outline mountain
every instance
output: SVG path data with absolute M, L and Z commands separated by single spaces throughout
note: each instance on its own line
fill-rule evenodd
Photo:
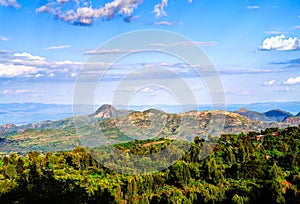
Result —
M 26 124 L 39 123 L 40 121 L 53 120 L 51 121 L 61 120 L 65 118 L 71 117 L 74 115 L 73 108 L 73 104 L 54 104 L 32 103 L 0 103 L 0 125 L 5 124 L 11 124 L 22 125 Z M 261 112 L 265 112 L 272 109 L 278 109 L 285 110 L 294 114 L 296 114 L 299 112 L 300 102 L 263 102 L 265 103 L 242 104 L 226 104 L 226 111 L 235 111 L 243 107 L 247 108 L 249 110 Z M 159 107 L 166 112 L 171 113 L 175 113 L 186 112 L 194 110 L 198 110 L 201 111 L 206 110 L 219 109 L 217 107 L 213 107 L 209 104 L 187 105 L 171 105 L 157 104 L 153 107 Z M 135 110 L 142 111 L 152 107 L 148 105 L 129 105 L 131 106 L 116 105 L 117 109 Z M 86 105 L 82 105 L 83 110 Z M 224 107 L 220 107 L 220 109 L 224 109 Z M 97 108 L 101 106 L 100 105 L 95 107 Z M 89 104 L 87 108 L 90 108 Z
M 294 115 L 292 115 L 292 114 L 286 111 L 285 111 L 278 109 L 273 109 L 275 110 L 271 110 L 264 113 L 265 115 L 273 121 L 281 122 L 285 120 L 287 118 Z
M 97 109 L 93 115 L 96 118 L 102 118 L 100 119 L 110 118 L 114 116 L 117 112 L 117 111 L 113 106 L 106 104 L 103 105 L 99 108 Z
M 107 104 L 105 104 L 98 108 L 93 114 L 89 115 L 91 116 L 98 119 L 104 119 L 123 116 L 130 114 L 129 113 L 133 111 L 131 110 L 124 110 L 122 109 L 118 110 L 111 105 Z
M 104 120 L 100 122 L 100 131 L 104 132 L 106 137 L 110 139 L 116 138 L 116 135 L 128 136 L 132 139 L 147 139 L 152 138 L 155 134 L 155 137 L 173 138 L 176 137 L 176 139 L 193 140 L 193 138 L 197 136 L 206 138 L 209 135 L 219 136 L 221 134 L 236 134 L 240 132 L 260 131 L 261 130 L 270 127 L 285 127 L 288 125 L 286 124 L 274 122 L 270 122 L 266 123 L 261 121 L 254 121 L 247 118 L 236 113 L 214 110 L 216 111 L 193 111 L 177 114 L 172 114 L 166 113 L 156 110 L 158 112 L 148 110 L 143 112 L 139 111 L 132 112 L 127 116 Z
M 264 113 L 262 113 L 255 111 L 251 111 L 245 108 L 242 108 L 236 111 L 233 112 L 236 113 L 242 116 L 244 116 L 250 119 L 250 120 L 259 121 L 269 122 L 272 121 L 271 119 L 267 117 Z
M 299 113 L 295 116 L 300 116 L 300 111 Z

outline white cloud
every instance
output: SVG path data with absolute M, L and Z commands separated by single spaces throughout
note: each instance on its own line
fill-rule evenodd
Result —
M 300 39 L 299 39 L 296 37 L 292 37 L 286 38 L 286 36 L 284 35 L 280 35 L 278 36 L 267 38 L 265 39 L 262 46 L 259 47 L 260 50 L 274 50 L 283 51 L 296 50 L 300 49 Z
M 268 35 L 278 35 L 287 34 L 288 32 L 277 30 L 271 30 L 263 32 Z
M 9 78 L 23 76 L 30 76 L 38 73 L 38 69 L 36 67 L 20 65 L 6 64 L 0 64 L 0 77 L 5 77 Z
M 35 55 L 31 55 L 30 53 L 24 52 L 22 53 L 14 53 L 15 58 L 16 57 L 25 58 L 31 60 L 41 61 L 45 61 L 45 59 L 46 58 Z
M 188 42 L 180 42 L 176 44 L 179 45 L 177 44 L 182 45 L 190 45 L 205 46 L 214 46 L 218 43 L 217 42 L 211 41 L 202 41 L 204 42 L 196 41 L 192 42 L 186 41 Z
M 0 0 L 0 5 L 4 7 L 10 7 L 19 8 L 20 6 L 20 4 L 15 0 Z
M 242 94 L 242 95 L 247 96 L 251 95 L 251 93 L 247 91 L 244 91 Z
M 14 92 L 19 95 L 19 94 L 23 94 L 32 92 L 32 90 L 26 89 L 19 89 Z
M 168 5 L 168 0 L 162 0 L 160 3 L 156 4 L 153 10 L 154 14 L 155 12 L 155 17 L 157 17 L 166 16 L 167 14 L 165 10 L 164 11 L 165 7 L 169 6 Z
M 6 41 L 10 40 L 8 39 L 10 38 L 6 37 L 0 35 L 0 40 L 5 42 Z M 2 0 L 0 0 L 0 1 L 1 1 Z
M 35 75 L 35 78 L 39 78 L 45 75 L 39 73 Z
M 168 21 L 159 21 L 157 22 L 152 23 L 155 25 L 162 25 L 171 26 L 174 24 Z
M 61 45 L 59 46 L 51 46 L 46 48 L 47 50 L 51 50 L 62 49 L 69 48 L 72 46 L 68 45 Z
M 61 3 L 53 2 L 48 3 L 35 10 L 39 13 L 42 12 L 47 12 L 53 14 L 55 17 L 67 22 L 71 23 L 75 25 L 91 25 L 95 19 L 102 18 L 109 20 L 116 16 L 120 15 L 124 17 L 130 17 L 139 4 L 142 3 L 142 0 L 114 0 L 107 3 L 102 7 L 98 8 L 93 8 L 87 4 L 83 7 L 78 7 L 70 10 L 62 8 Z M 70 6 L 66 7 L 69 8 Z
M 277 91 L 289 91 L 296 90 L 294 88 L 286 87 L 280 87 L 275 90 Z
M 70 1 L 68 0 L 57 0 L 57 3 L 61 4 L 64 3 L 68 3 Z
M 299 24 L 298 26 L 295 26 L 290 29 L 300 29 L 300 28 Z
M 276 80 L 272 80 L 264 82 L 264 85 L 267 86 L 273 86 L 275 84 Z
M 85 55 L 101 55 L 114 54 L 118 54 L 135 53 L 141 52 L 158 51 L 163 51 L 160 49 L 147 49 L 133 50 L 135 49 L 129 50 L 113 49 L 100 49 L 98 50 L 89 50 L 84 52 Z
M 3 90 L 1 93 L 4 95 L 10 95 L 12 93 L 11 90 Z
M 33 91 L 29 89 L 23 89 L 13 90 L 5 89 L 7 90 L 2 90 L 4 91 L 0 92 L 2 95 L 21 95 L 25 94 L 30 93 Z
M 294 78 L 290 78 L 283 83 L 286 85 L 290 85 L 299 84 L 300 82 L 300 76 Z
M 251 9 L 249 10 L 254 9 L 259 9 L 261 7 L 257 5 L 252 5 L 254 6 L 247 6 L 246 9 Z
M 4 50 L 0 50 L 0 54 L 8 54 L 9 52 L 10 51 Z

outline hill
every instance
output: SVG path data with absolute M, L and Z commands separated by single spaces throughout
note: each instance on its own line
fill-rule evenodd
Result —
M 223 136 L 216 146 L 210 146 L 198 137 L 190 145 L 190 149 L 171 165 L 165 165 L 166 160 L 177 155 L 182 150 L 171 145 L 176 141 L 163 138 L 129 142 L 111 146 L 120 153 L 117 156 L 105 151 L 99 152 L 103 156 L 103 160 L 97 160 L 96 153 L 97 148 L 85 149 L 81 147 L 75 147 L 72 151 L 39 153 L 31 152 L 24 156 L 20 156 L 16 154 L 0 157 L 0 203 L 121 203 L 155 203 L 159 204 L 192 203 L 213 203 L 217 204 L 230 203 L 262 203 L 266 204 L 283 203 L 300 203 L 300 177 L 299 173 L 300 145 L 300 127 L 290 127 L 283 129 L 273 128 L 254 133 Z M 213 150 L 208 156 L 203 158 L 198 156 L 208 148 Z M 258 134 L 264 134 L 265 138 L 258 140 L 253 137 Z M 167 154 L 155 154 L 165 150 Z M 157 166 L 163 169 L 157 171 Z
M 285 111 L 278 109 L 273 109 L 275 110 L 271 110 L 264 113 L 265 115 L 273 121 L 281 122 L 285 120 L 284 119 L 288 117 L 293 116 L 292 114 L 286 111 Z

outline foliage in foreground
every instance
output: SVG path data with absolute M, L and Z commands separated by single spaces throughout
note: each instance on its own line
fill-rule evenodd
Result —
M 191 148 L 178 162 L 161 172 L 143 175 L 127 175 L 119 174 L 99 165 L 84 148 L 78 147 L 69 152 L 48 153 L 43 155 L 33 151 L 24 157 L 13 154 L 9 156 L 0 158 L 0 203 L 40 203 L 50 201 L 54 203 L 175 203 L 234 203 L 238 204 L 255 203 L 300 203 L 300 173 L 299 169 L 300 163 L 300 126 L 282 129 L 274 128 L 257 133 L 252 132 L 246 135 L 242 133 L 238 135 L 224 135 L 210 156 L 203 160 L 199 158 L 204 141 L 196 137 Z M 134 154 L 148 153 L 168 145 L 171 141 L 155 140 L 149 140 L 147 146 L 144 140 L 141 144 L 130 143 L 117 146 L 120 150 Z M 264 135 L 256 139 L 255 135 Z

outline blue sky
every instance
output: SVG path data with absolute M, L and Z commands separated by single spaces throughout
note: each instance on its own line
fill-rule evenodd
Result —
M 115 37 L 132 31 L 147 29 L 159 29 L 176 33 L 190 39 L 204 51 L 215 66 L 223 85 L 223 92 L 226 98 L 226 103 L 231 104 L 276 101 L 284 102 L 300 100 L 300 2 L 293 0 L 247 0 L 243 1 L 231 0 L 182 0 L 178 1 L 164 0 L 149 1 L 135 0 L 84 1 L 76 0 L 37 1 L 13 0 L 0 0 L 0 97 L 1 103 L 19 102 L 34 102 L 71 104 L 73 100 L 74 86 L 78 75 L 83 66 L 95 53 L 95 49 L 100 48 L 101 55 L 110 55 L 115 54 L 116 50 L 104 50 L 100 47 Z M 188 68 L 179 60 L 157 52 L 153 53 L 136 54 L 120 61 L 107 73 L 106 80 L 102 80 L 95 94 L 95 103 L 111 103 L 117 86 L 128 73 L 151 65 L 178 70 L 182 73 L 188 72 Z M 139 87 L 131 97 L 131 104 L 159 103 L 169 104 L 177 102 L 172 93 L 150 80 L 149 86 Z M 197 103 L 210 103 L 210 94 L 202 80 L 192 75 L 181 75 L 195 95 Z M 146 75 L 156 78 L 161 74 L 154 72 Z M 122 87 L 120 91 L 126 91 L 126 87 Z M 182 43 L 183 49 L 187 44 Z

